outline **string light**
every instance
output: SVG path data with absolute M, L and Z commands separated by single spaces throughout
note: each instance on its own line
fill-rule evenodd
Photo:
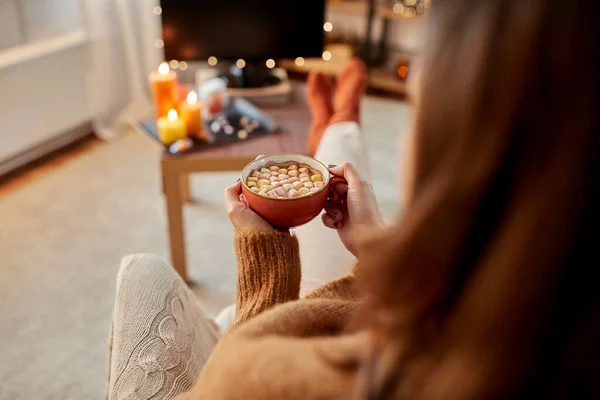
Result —
M 295 60 L 295 64 L 300 67 L 304 65 L 305 63 L 305 61 L 303 57 L 297 57 Z
M 275 61 L 272 59 L 268 59 L 266 62 L 266 64 L 267 68 L 271 69 L 275 67 Z
M 161 39 L 157 39 L 155 42 L 155 47 L 158 48 L 163 48 L 164 46 L 164 41 Z
M 173 69 L 177 69 L 179 66 L 179 61 L 175 60 L 171 60 L 169 63 L 170 67 Z
M 209 66 L 213 66 L 217 65 L 218 61 L 216 57 L 212 56 L 208 58 L 208 62 Z
M 236 62 L 236 66 L 241 69 L 242 69 L 246 66 L 246 62 L 242 59 L 238 59 Z
M 188 63 L 184 61 L 181 61 L 179 64 L 179 69 L 182 71 L 184 71 L 188 69 Z
M 153 9 L 153 13 L 156 15 L 161 15 L 162 13 L 162 8 L 159 6 L 155 6 Z
M 323 27 L 325 32 L 331 32 L 333 28 L 333 26 L 331 22 L 326 22 Z
M 398 3 L 395 3 L 393 7 L 393 12 L 396 14 L 403 14 L 404 10 L 404 6 L 402 4 Z
M 323 60 L 327 61 L 331 60 L 332 56 L 331 52 L 327 51 L 325 51 L 324 53 L 323 51 L 322 58 Z
M 404 65 L 403 65 L 399 67 L 397 71 L 398 76 L 403 79 L 407 77 L 409 69 L 408 66 Z

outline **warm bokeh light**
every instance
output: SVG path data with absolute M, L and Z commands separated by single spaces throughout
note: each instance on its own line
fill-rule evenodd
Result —
M 275 67 L 275 61 L 272 59 L 268 59 L 266 62 L 266 66 L 271 69 Z
M 331 52 L 327 51 L 326 51 L 324 52 L 323 52 L 322 56 L 323 60 L 327 61 L 331 60 L 332 56 Z
M 212 56 L 208 58 L 208 63 L 210 66 L 214 66 L 217 65 L 218 61 L 216 57 Z
M 406 5 L 409 6 L 414 6 L 416 4 L 417 0 L 405 0 Z
M 295 64 L 300 67 L 304 65 L 305 63 L 305 61 L 303 57 L 297 57 L 295 60 Z
M 424 3 L 420 3 L 416 6 L 416 10 L 418 14 L 423 14 L 425 12 L 426 8 L 425 4 Z
M 155 6 L 153 9 L 153 13 L 156 15 L 161 15 L 162 13 L 162 8 L 159 6 Z
M 176 110 L 174 109 L 170 109 L 172 110 L 169 110 L 167 118 L 171 121 L 176 121 L 178 118 L 178 114 Z
M 177 69 L 179 66 L 179 61 L 175 60 L 171 60 L 169 64 L 172 69 Z
M 181 61 L 179 64 L 179 69 L 182 71 L 184 71 L 188 69 L 188 63 L 184 61 Z
M 404 17 L 406 17 L 410 18 L 415 16 L 416 15 L 416 11 L 412 8 L 405 8 L 404 13 L 403 12 Z
M 403 66 L 405 65 L 398 67 L 397 73 L 399 77 L 404 79 L 405 78 L 407 77 L 409 69 L 408 66 Z
M 403 14 L 404 10 L 404 6 L 402 4 L 398 3 L 395 3 L 393 7 L 393 12 L 397 14 Z
M 161 39 L 157 39 L 155 42 L 155 47 L 158 48 L 163 48 L 164 46 L 164 41 Z
M 242 59 L 238 59 L 236 62 L 236 66 L 241 69 L 245 67 L 246 66 L 246 62 Z
M 165 62 L 162 62 L 159 66 L 158 70 L 159 74 L 164 75 L 165 75 L 169 74 L 170 70 L 169 64 Z
M 326 22 L 323 27 L 325 32 L 331 32 L 333 28 L 333 26 L 331 22 Z
M 196 91 L 192 90 L 187 95 L 187 96 L 186 100 L 188 104 L 193 105 L 197 103 L 198 97 Z

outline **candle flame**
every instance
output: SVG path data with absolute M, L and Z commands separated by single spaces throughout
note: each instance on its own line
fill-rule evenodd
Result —
M 178 118 L 178 114 L 176 110 L 175 109 L 171 109 L 168 113 L 168 117 L 167 115 L 168 120 L 172 121 L 176 121 Z
M 188 104 L 193 105 L 197 103 L 198 98 L 197 93 L 193 90 L 187 94 L 187 100 Z
M 165 75 L 169 74 L 170 70 L 169 64 L 165 62 L 164 62 L 160 64 L 158 70 L 160 75 Z

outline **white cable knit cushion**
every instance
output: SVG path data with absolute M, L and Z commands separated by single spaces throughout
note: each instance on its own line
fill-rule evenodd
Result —
M 126 400 L 171 399 L 190 389 L 219 338 L 214 325 L 206 318 L 197 304 L 194 295 L 174 270 L 162 260 L 152 255 L 142 254 L 129 256 L 123 259 L 117 280 L 117 290 L 112 330 L 108 396 L 110 400 Z

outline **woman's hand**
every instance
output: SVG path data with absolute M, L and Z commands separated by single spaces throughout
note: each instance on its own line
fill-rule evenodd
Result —
M 231 222 L 235 229 L 241 231 L 258 231 L 269 232 L 275 230 L 272 226 L 257 214 L 249 208 L 248 202 L 242 192 L 240 178 L 233 185 L 225 189 L 225 193 L 224 193 L 226 209 Z
M 337 230 L 343 245 L 356 257 L 359 237 L 364 231 L 382 228 L 384 225 L 379 210 L 375 196 L 370 185 L 359 177 L 353 165 L 348 162 L 340 166 L 330 168 L 330 172 L 335 176 L 344 178 L 347 183 L 339 182 L 333 184 L 331 188 L 332 196 L 325 209 L 326 213 L 322 215 L 323 224 L 327 227 Z

